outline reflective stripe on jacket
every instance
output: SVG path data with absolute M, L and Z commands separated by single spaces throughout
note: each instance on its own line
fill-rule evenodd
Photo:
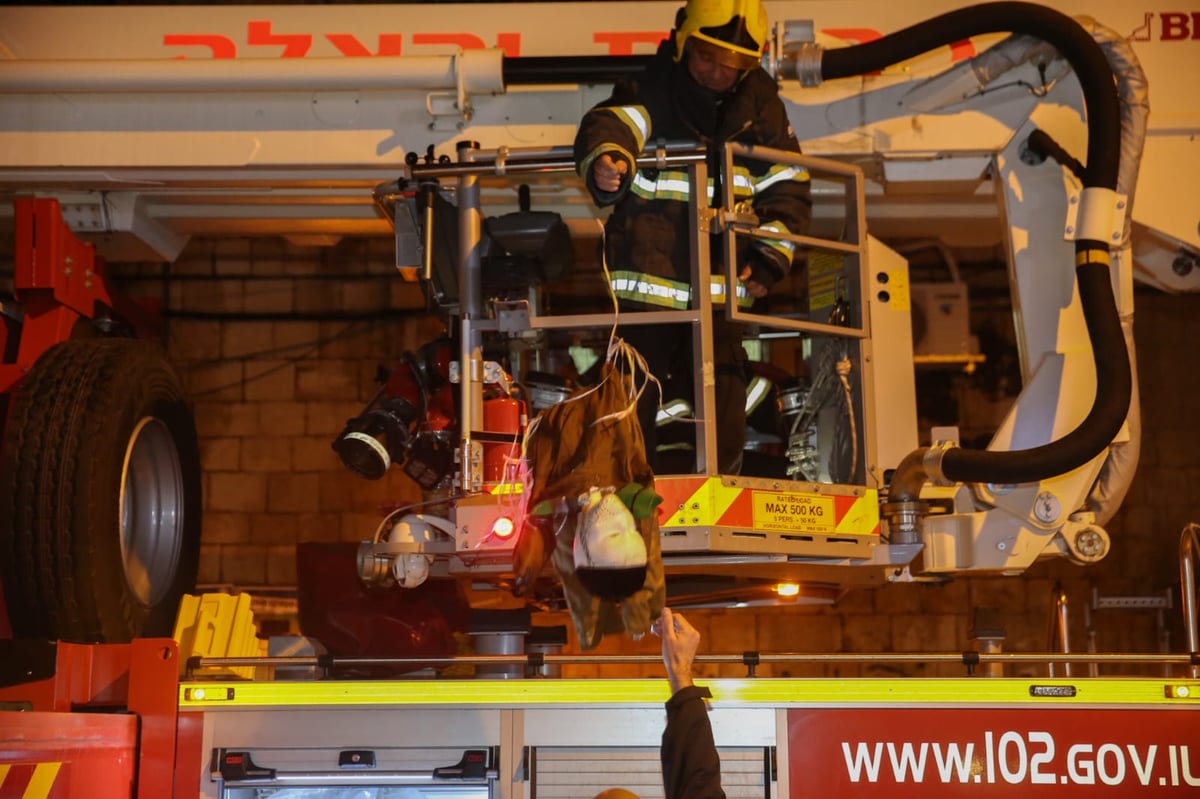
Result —
M 685 170 L 663 170 L 656 173 L 640 170 L 633 177 L 629 191 L 648 200 L 673 200 L 687 203 L 692 199 L 689 173 Z M 750 201 L 761 192 L 784 181 L 810 182 L 809 170 L 799 166 L 780 164 L 773 164 L 764 175 L 755 176 L 745 166 L 735 166 L 733 178 L 733 196 L 735 202 Z M 796 243 L 783 239 L 758 239 L 762 244 L 778 251 L 790 262 L 795 257 Z M 792 233 L 781 221 L 768 221 L 760 226 L 764 229 L 787 235 Z M 714 204 L 717 181 L 710 177 L 707 182 L 707 200 L 709 205 Z
M 688 309 L 691 298 L 691 289 L 689 283 L 627 270 L 611 271 L 611 286 L 617 298 L 670 309 Z M 723 305 L 726 301 L 726 289 L 724 275 L 710 275 L 709 284 L 713 305 Z M 746 308 L 751 306 L 754 299 L 739 280 L 736 290 L 739 307 Z

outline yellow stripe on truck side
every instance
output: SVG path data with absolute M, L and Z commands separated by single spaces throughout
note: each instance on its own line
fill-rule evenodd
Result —
M 62 762 L 47 762 L 37 764 L 32 777 L 24 793 L 24 799 L 46 799 L 49 795 L 62 765 Z
M 712 690 L 714 704 L 726 706 L 815 707 L 1046 706 L 1144 705 L 1177 707 L 1191 713 L 1200 703 L 1200 691 L 1194 681 L 1138 678 L 1037 679 L 972 677 L 936 679 L 751 678 L 702 680 Z M 179 706 L 186 711 L 278 707 L 458 706 L 462 708 L 623 705 L 658 705 L 670 698 L 666 681 L 639 679 L 555 679 L 551 680 L 328 681 L 304 682 L 238 682 L 181 684 Z M 930 657 L 946 662 L 961 659 L 961 653 L 941 653 Z M 1172 687 L 1190 689 L 1171 692 Z

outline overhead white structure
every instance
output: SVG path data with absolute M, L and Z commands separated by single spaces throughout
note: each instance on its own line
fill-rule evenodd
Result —
M 549 147 L 569 143 L 583 111 L 608 92 L 608 85 L 505 85 L 504 57 L 647 55 L 669 27 L 677 2 L 365 6 L 27 7 L 0 9 L 0 198 L 20 193 L 58 195 L 78 232 L 100 234 L 101 250 L 112 257 L 171 261 L 191 235 L 280 235 L 332 241 L 342 236 L 391 235 L 371 200 L 371 188 L 398 175 L 408 152 L 453 155 L 456 142 L 470 139 L 483 147 Z M 994 188 L 995 159 L 1044 99 L 1035 65 L 988 82 L 956 67 L 993 44 L 999 36 L 956 44 L 872 76 L 829 82 L 813 90 L 785 80 L 784 97 L 806 153 L 854 162 L 867 172 L 868 221 L 874 234 L 887 239 L 937 239 L 960 251 L 994 250 L 1004 238 L 1000 198 Z M 1199 119 L 1187 80 L 1200 72 L 1188 16 L 1167 9 L 1131 9 L 1112 0 L 1085 10 L 1128 39 L 1153 87 L 1154 111 L 1148 124 L 1133 214 L 1133 255 L 1138 278 L 1173 292 L 1200 288 L 1200 193 L 1188 189 L 1200 180 Z M 916 8 L 868 0 L 832 3 L 766 2 L 771 20 L 811 20 L 792 27 L 830 48 L 869 40 L 968 3 L 927 1 Z M 592 214 L 583 194 L 564 195 L 559 187 L 547 199 L 568 217 Z M 1066 116 L 1079 113 L 1065 100 L 1058 104 Z M 2 203 L 0 220 L 11 219 L 10 203 Z M 1084 11 L 1057 3 L 1068 14 Z

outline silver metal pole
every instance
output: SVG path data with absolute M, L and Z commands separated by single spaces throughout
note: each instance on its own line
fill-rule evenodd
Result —
M 460 326 L 460 402 L 461 445 L 460 452 L 463 489 L 468 492 L 476 492 L 482 489 L 483 476 L 481 446 L 472 440 L 472 432 L 482 426 L 483 367 L 481 349 L 481 333 L 474 328 L 474 322 L 482 317 L 482 267 L 481 263 L 482 217 L 479 175 L 473 172 L 464 172 L 457 176 L 457 193 L 459 222 L 458 241 L 459 250 L 458 283 Z M 476 148 L 472 142 L 461 142 L 458 149 L 459 161 L 468 163 L 473 160 Z
M 1200 622 L 1197 615 L 1195 560 L 1200 557 L 1200 525 L 1189 523 L 1184 529 L 1181 535 L 1179 554 L 1180 558 L 1181 598 L 1184 614 L 1184 625 L 1189 654 L 1195 658 L 1200 652 Z M 1192 665 L 1190 675 L 1194 678 L 1200 677 L 1200 666 Z
M 1069 600 L 1060 583 L 1056 583 L 1053 588 L 1051 625 L 1048 648 L 1053 648 L 1057 645 L 1058 650 L 1064 654 L 1070 654 L 1068 606 Z M 1063 665 L 1065 676 L 1071 677 L 1071 663 L 1067 660 Z M 1055 665 L 1052 660 L 1048 665 L 1048 673 L 1051 678 L 1055 676 Z
M 713 345 L 713 308 L 710 288 L 711 274 L 711 257 L 709 234 L 712 210 L 707 198 L 709 181 L 707 163 L 697 161 L 691 174 L 691 194 L 693 201 L 690 205 L 689 234 L 693 243 L 691 270 L 692 307 L 696 309 L 699 317 L 692 327 L 693 357 L 693 391 L 697 401 L 696 416 L 707 423 L 697 426 L 696 445 L 697 469 L 703 474 L 714 476 L 720 474 L 718 461 L 714 350 Z M 733 301 L 731 287 L 727 287 L 726 302 Z

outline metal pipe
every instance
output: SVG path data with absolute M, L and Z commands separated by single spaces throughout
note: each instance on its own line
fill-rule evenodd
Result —
M 1181 603 L 1183 607 L 1185 631 L 1189 655 L 1194 659 L 1200 656 L 1200 621 L 1197 614 L 1197 606 L 1195 560 L 1200 557 L 1200 525 L 1190 522 L 1182 531 L 1179 550 L 1181 586 Z M 1193 678 L 1200 677 L 1200 665 L 1192 664 L 1191 673 Z
M 481 193 L 478 175 L 465 172 L 457 177 L 457 192 L 459 224 L 458 237 L 458 282 L 460 329 L 460 414 L 461 437 L 460 461 L 463 489 L 471 493 L 482 488 L 482 457 L 474 457 L 473 452 L 476 446 L 472 441 L 473 432 L 482 425 L 483 366 L 481 348 L 481 335 L 474 325 L 482 316 L 482 259 L 481 255 L 482 227 Z M 458 144 L 459 163 L 469 163 L 474 160 L 478 145 L 474 142 L 465 141 Z
M 709 225 L 712 209 L 707 200 L 706 188 L 709 184 L 709 172 L 707 163 L 698 162 L 689 175 L 691 196 L 697 199 L 688 204 L 689 237 L 694 245 L 691 249 L 691 284 L 694 288 L 692 305 L 702 320 L 714 319 L 711 293 L 706 290 L 711 270 L 710 238 L 703 233 Z M 692 352 L 698 367 L 693 369 L 693 396 L 698 399 L 697 418 L 713 420 L 717 419 L 717 411 L 715 387 L 713 330 L 711 324 L 697 324 L 691 326 Z M 711 478 L 721 474 L 721 466 L 718 459 L 717 424 L 713 423 L 700 425 L 695 429 L 695 469 Z M 731 305 L 736 302 L 735 283 L 726 285 L 726 302 Z M 736 475 L 740 470 L 740 455 L 736 469 L 731 469 Z M 732 163 L 732 155 L 727 152 L 725 156 L 728 163 Z
M 1048 639 L 1048 648 L 1052 648 L 1057 644 L 1058 650 L 1064 654 L 1070 654 L 1068 607 L 1069 601 L 1066 593 L 1063 589 L 1061 583 L 1055 583 L 1052 590 L 1052 610 Z M 1065 677 L 1071 677 L 1071 665 L 1069 661 L 1063 661 Z M 1055 677 L 1055 662 L 1051 661 L 1047 664 L 1049 677 Z
M 249 667 L 270 665 L 284 667 L 355 667 L 373 665 L 495 665 L 507 663 L 527 663 L 528 655 L 471 656 L 385 657 L 380 658 L 327 656 L 275 657 L 201 657 L 188 659 L 189 672 L 210 667 Z M 1189 664 L 1192 659 L 1186 654 L 1124 653 L 1082 653 L 1063 656 L 1059 653 L 1001 653 L 995 654 L 971 652 L 972 659 L 982 664 L 1041 664 L 1053 660 L 1087 663 L 1138 665 Z M 883 653 L 804 653 L 754 654 L 759 664 L 778 663 L 852 664 L 965 663 L 964 653 Z M 534 659 L 549 664 L 654 664 L 663 662 L 660 655 L 539 655 Z M 696 664 L 744 664 L 747 653 L 696 655 Z
M 470 95 L 503 93 L 503 49 L 477 49 L 446 56 L 377 56 L 369 58 L 323 57 L 314 58 L 69 60 L 0 60 L 0 93 L 51 93 L 74 94 L 105 92 L 116 93 L 236 91 L 279 91 L 434 90 L 463 90 Z
M 1084 609 L 1085 629 L 1088 642 L 1088 653 L 1096 653 L 1096 646 L 1097 632 L 1093 624 L 1092 615 L 1092 608 L 1097 605 L 1098 599 L 1098 589 L 1093 588 L 1093 596 L 1091 605 L 1085 604 Z M 1094 678 L 1099 676 L 1097 664 L 1089 664 L 1089 676 Z
M 422 163 L 407 165 L 408 176 L 414 180 L 443 179 L 472 174 L 484 177 L 533 172 L 574 172 L 576 168 L 573 148 L 565 145 L 547 148 L 508 148 L 492 157 L 472 162 Z M 706 151 L 693 142 L 672 142 L 661 145 L 654 154 L 644 154 L 637 157 L 636 164 L 641 167 L 683 166 L 704 161 Z M 385 190 L 378 196 L 389 197 Z

